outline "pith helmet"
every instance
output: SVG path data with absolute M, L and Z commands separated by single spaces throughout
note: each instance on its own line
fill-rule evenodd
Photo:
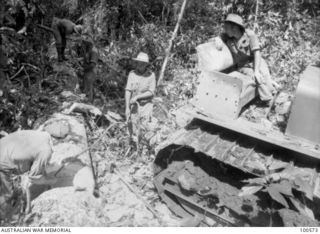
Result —
M 242 27 L 243 29 L 244 27 L 244 23 L 242 17 L 236 14 L 228 14 L 226 19 L 225 22 L 230 22 L 238 25 Z
M 149 57 L 146 53 L 140 52 L 137 57 L 137 58 L 132 59 L 135 61 L 137 61 L 147 63 L 149 63 Z

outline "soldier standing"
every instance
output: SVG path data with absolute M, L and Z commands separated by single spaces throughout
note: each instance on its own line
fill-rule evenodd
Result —
M 96 79 L 96 68 L 98 61 L 98 54 L 97 50 L 94 46 L 92 41 L 91 40 L 86 38 L 82 42 L 82 56 L 83 62 L 82 60 L 83 74 L 83 91 L 87 96 L 90 102 L 94 101 L 93 100 L 93 96 L 94 83 Z

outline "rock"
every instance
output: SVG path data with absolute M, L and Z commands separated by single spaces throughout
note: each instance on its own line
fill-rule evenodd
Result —
M 48 123 L 44 126 L 44 130 L 48 132 L 52 136 L 54 137 L 63 139 L 64 138 L 69 134 L 70 128 L 70 127 L 67 121 L 63 120 L 55 120 L 57 121 L 52 121 Z
M 194 179 L 191 175 L 184 173 L 182 174 L 178 177 L 178 182 L 181 187 L 182 188 L 187 191 L 195 191 L 195 186 L 196 182 L 195 177 Z
M 94 193 L 95 186 L 95 182 L 93 178 L 92 169 L 86 166 L 82 168 L 75 174 L 75 175 L 73 179 L 73 186 L 76 191 L 83 191 L 85 190 L 92 194 Z
M 175 118 L 176 122 L 179 127 L 184 127 L 194 118 L 187 112 L 191 110 L 188 108 L 192 108 L 189 106 L 185 106 L 183 107 L 178 109 L 170 113 L 175 116 Z
M 29 220 L 29 226 L 69 226 L 104 226 L 108 220 L 101 216 L 101 207 L 102 203 L 100 199 L 96 199 L 88 192 L 77 192 L 71 187 L 66 187 L 62 188 L 58 188 L 52 189 L 43 193 L 36 199 L 32 203 L 32 213 L 35 214 L 33 219 Z

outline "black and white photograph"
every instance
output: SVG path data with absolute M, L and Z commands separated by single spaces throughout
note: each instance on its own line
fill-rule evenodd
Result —
M 107 228 L 117 231 L 123 226 L 139 233 L 139 227 L 153 227 L 147 232 L 160 231 L 162 227 L 171 227 L 170 232 L 187 231 L 195 227 L 200 231 L 226 233 L 230 230 L 249 233 L 259 230 L 295 230 L 298 234 L 319 232 L 320 220 L 320 0 L 99 0 L 0 0 L 0 233 L 38 232 L 43 233 L 100 232 Z

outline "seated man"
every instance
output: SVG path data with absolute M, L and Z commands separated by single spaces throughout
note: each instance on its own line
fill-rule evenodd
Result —
M 21 194 L 21 186 L 17 181 L 17 176 L 21 175 L 28 172 L 29 186 L 32 184 L 42 184 L 47 185 L 54 184 L 57 180 L 54 178 L 48 178 L 46 174 L 46 167 L 52 155 L 52 144 L 50 135 L 46 132 L 31 130 L 25 130 L 21 131 L 18 131 L 8 135 L 0 139 L 0 217 L 0 221 L 6 219 L 10 219 L 10 217 L 19 207 L 19 194 Z M 28 199 L 28 190 L 27 192 L 27 209 L 30 208 L 30 195 Z M 29 187 L 26 188 L 27 191 Z
M 61 19 L 54 17 L 52 23 L 52 28 L 53 32 L 56 42 L 56 46 L 58 57 L 58 61 L 61 62 L 66 59 L 64 55 L 64 51 L 66 47 L 66 36 L 71 34 L 75 32 L 76 33 L 80 34 L 82 30 L 82 26 L 81 25 L 77 25 L 71 21 L 67 19 Z
M 152 116 L 153 106 L 152 99 L 154 95 L 156 84 L 155 74 L 149 69 L 149 58 L 147 54 L 141 52 L 134 60 L 136 63 L 135 70 L 130 72 L 128 77 L 125 95 L 126 109 L 126 116 L 127 120 L 131 119 L 129 126 L 129 130 L 130 134 L 135 133 L 139 125 L 143 125 L 146 121 L 150 121 Z
M 224 31 L 221 36 L 222 41 L 227 45 L 233 57 L 234 63 L 233 69 L 238 71 L 254 79 L 258 87 L 258 93 L 261 100 L 267 104 L 271 101 L 272 97 L 275 92 L 275 88 L 277 88 L 278 84 L 272 80 L 268 67 L 264 59 L 261 58 L 260 47 L 258 39 L 254 32 L 244 27 L 243 19 L 239 15 L 233 14 L 229 14 L 225 20 Z M 217 49 L 221 50 L 222 46 L 217 39 L 216 44 Z

